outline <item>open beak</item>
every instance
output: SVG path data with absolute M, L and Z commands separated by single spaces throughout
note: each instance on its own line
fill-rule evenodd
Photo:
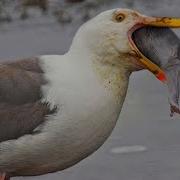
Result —
M 159 17 L 154 17 L 140 16 L 140 17 L 137 23 L 129 30 L 128 35 L 129 41 L 131 46 L 133 50 L 136 54 L 143 65 L 155 75 L 160 81 L 165 82 L 166 82 L 166 77 L 165 73 L 160 67 L 155 64 L 149 59 L 143 55 L 137 47 L 133 40 L 132 41 L 132 36 L 133 32 L 140 28 L 145 27 L 143 26 L 148 26 L 165 27 L 176 28 L 180 28 L 180 18 Z

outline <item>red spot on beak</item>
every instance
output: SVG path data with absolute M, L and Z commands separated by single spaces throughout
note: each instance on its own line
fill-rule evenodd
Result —
M 163 73 L 158 73 L 156 76 L 158 79 L 164 83 L 165 83 L 167 79 L 165 74 Z

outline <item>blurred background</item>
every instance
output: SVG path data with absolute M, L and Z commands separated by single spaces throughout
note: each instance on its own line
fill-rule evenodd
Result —
M 175 117 L 171 120 L 170 116 L 167 93 L 166 87 L 154 78 L 155 77 L 146 71 L 141 72 L 135 73 L 131 76 L 127 97 L 123 109 L 116 127 L 109 139 L 98 151 L 91 156 L 75 166 L 64 171 L 43 176 L 25 178 L 32 179 L 77 180 L 171 180 L 180 180 L 180 117 Z M 137 10 L 147 15 L 162 16 L 175 16 L 180 17 L 180 0 L 81 0 L 0 0 L 0 61 L 35 56 L 45 54 L 64 54 L 68 49 L 74 35 L 80 25 L 100 12 L 109 9 L 121 7 L 122 8 L 129 8 Z M 180 36 L 180 31 L 175 31 Z M 23 177 L 13 179 L 24 179 Z

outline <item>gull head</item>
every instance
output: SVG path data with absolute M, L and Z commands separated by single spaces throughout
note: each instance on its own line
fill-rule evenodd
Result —
M 162 69 L 155 64 L 149 59 L 144 56 L 142 52 L 139 51 L 133 40 L 132 35 L 136 30 L 145 26 L 168 27 L 176 28 L 180 27 L 180 20 L 176 18 L 164 17 L 152 17 L 141 14 L 137 11 L 126 9 L 121 9 L 120 8 L 106 11 L 101 13 L 89 21 L 82 25 L 76 34 L 71 47 L 71 50 L 75 50 L 75 52 L 80 54 L 80 51 L 87 55 L 93 56 L 100 64 L 104 64 L 126 69 L 127 71 L 131 72 L 137 70 L 143 69 L 147 69 L 151 71 L 156 77 L 162 81 L 166 80 L 165 79 L 165 74 Z

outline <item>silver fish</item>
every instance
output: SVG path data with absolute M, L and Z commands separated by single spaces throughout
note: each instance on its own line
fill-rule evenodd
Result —
M 178 113 L 180 114 L 179 102 L 180 96 L 180 40 L 176 34 L 169 28 L 163 28 L 147 26 L 136 30 L 133 34 L 133 40 L 140 52 L 157 65 L 165 72 L 166 76 L 169 93 L 169 98 L 171 114 L 169 115 L 173 116 L 174 113 Z

